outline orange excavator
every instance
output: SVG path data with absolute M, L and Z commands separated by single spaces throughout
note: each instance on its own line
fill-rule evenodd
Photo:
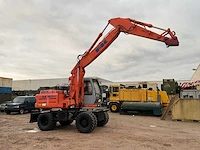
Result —
M 92 131 L 95 127 L 99 126 L 103 126 L 108 123 L 109 117 L 106 109 L 84 109 L 84 82 L 83 82 L 85 71 L 85 67 L 91 63 L 104 51 L 108 48 L 119 35 L 122 31 L 122 33 L 134 35 L 158 41 L 165 43 L 167 47 L 172 46 L 178 46 L 179 42 L 174 32 L 169 29 L 163 29 L 158 27 L 152 26 L 154 25 L 127 18 L 113 18 L 108 21 L 108 23 L 101 33 L 98 36 L 89 49 L 83 54 L 78 56 L 78 62 L 72 70 L 71 73 L 71 77 L 69 77 L 70 84 L 68 89 L 54 90 L 43 90 L 39 92 L 41 93 L 36 95 L 36 101 L 35 106 L 36 108 L 44 110 L 39 112 L 31 113 L 30 122 L 37 122 L 39 129 L 43 131 L 52 130 L 56 126 L 57 121 L 62 125 L 70 125 L 75 119 L 76 123 L 76 128 L 82 133 L 88 133 Z M 114 28 L 97 44 L 103 33 L 110 23 Z M 150 30 L 150 28 L 154 28 L 163 32 L 160 34 L 156 33 Z

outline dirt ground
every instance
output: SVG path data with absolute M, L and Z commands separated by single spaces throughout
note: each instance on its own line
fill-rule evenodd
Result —
M 37 123 L 29 123 L 30 114 L 25 114 L 21 115 L 17 114 L 6 115 L 5 113 L 0 113 L 0 150 L 61 150 L 99 150 L 97 149 L 106 150 L 174 150 L 200 150 L 200 122 L 189 122 L 171 121 L 170 119 L 162 120 L 158 117 L 149 116 L 127 115 L 121 115 L 117 113 L 109 113 L 109 122 L 103 127 L 96 127 L 92 133 L 86 134 L 79 133 L 75 126 L 75 121 L 70 126 L 64 127 L 57 124 L 57 129 L 50 131 L 40 131 L 37 127 Z

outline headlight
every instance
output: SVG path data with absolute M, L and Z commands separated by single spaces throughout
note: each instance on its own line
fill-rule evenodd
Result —
M 13 107 L 15 108 L 19 108 L 19 105 L 15 106 Z
M 46 103 L 42 103 L 42 106 L 46 106 Z

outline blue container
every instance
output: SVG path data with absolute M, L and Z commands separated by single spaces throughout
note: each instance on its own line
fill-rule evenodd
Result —
M 0 87 L 0 94 L 11 94 L 12 92 L 12 88 L 10 87 Z

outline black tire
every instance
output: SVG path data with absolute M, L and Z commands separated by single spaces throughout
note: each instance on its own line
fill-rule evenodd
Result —
M 73 121 L 74 120 L 69 120 L 65 121 L 59 121 L 59 122 L 62 126 L 66 126 L 70 125 Z
M 118 103 L 110 103 L 109 107 L 111 112 L 119 112 L 120 107 Z
M 78 115 L 76 119 L 76 128 L 80 131 L 78 132 L 85 133 L 89 133 L 93 131 L 96 126 L 97 128 L 97 117 L 91 112 L 83 112 L 79 114 Z
M 54 128 L 56 125 L 56 121 L 53 120 L 53 117 L 51 113 L 43 113 L 45 114 L 40 114 L 38 117 L 37 121 L 39 129 L 43 131 L 48 131 L 54 129 Z
M 98 122 L 97 125 L 99 127 L 101 127 L 107 124 L 109 119 L 109 117 L 108 112 L 104 112 L 104 120 Z
M 11 111 L 6 111 L 5 110 L 6 114 L 11 114 Z
M 25 110 L 24 112 L 24 108 L 20 108 L 19 112 L 20 114 L 24 114 Z

